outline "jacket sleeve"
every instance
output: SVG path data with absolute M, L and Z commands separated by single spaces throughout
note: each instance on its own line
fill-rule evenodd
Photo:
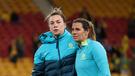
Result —
M 40 46 L 38 50 L 36 52 L 34 58 L 34 64 L 32 72 L 32 76 L 43 76 L 44 74 L 44 70 L 45 66 L 44 62 L 45 63 L 43 55 L 43 52 L 42 52 L 44 48 L 42 47 L 44 46 Z
M 93 47 L 92 54 L 95 61 L 100 71 L 100 75 L 103 76 L 111 76 L 109 68 L 109 65 L 107 57 L 106 52 L 104 48 L 101 44 L 97 42 Z
M 44 76 L 44 64 L 40 63 L 38 64 L 34 64 L 34 67 L 32 71 L 32 76 Z

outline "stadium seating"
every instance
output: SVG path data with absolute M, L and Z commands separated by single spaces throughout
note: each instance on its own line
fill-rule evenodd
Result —
M 132 4 L 134 3 L 133 1 L 135 0 L 127 0 L 126 2 L 122 0 L 108 0 L 110 1 L 106 0 L 101 0 L 103 1 L 95 0 L 85 0 L 85 2 L 82 0 L 72 1 L 74 0 L 67 0 L 69 1 L 65 0 L 53 0 L 53 1 L 57 7 L 62 7 L 63 10 L 65 14 L 69 17 L 75 13 L 76 12 L 77 12 L 81 11 L 82 7 L 86 7 L 89 13 L 90 14 L 94 17 L 100 17 L 104 18 L 105 17 L 112 18 L 116 17 L 114 18 L 122 18 L 120 17 L 128 18 L 129 16 L 130 11 L 131 13 Z
M 44 17 L 32 0 L 0 0 L 0 16 L 2 16 L 5 21 L 1 20 L 0 23 L 0 76 L 29 76 L 31 75 L 32 67 L 32 59 L 29 57 L 32 57 L 32 37 L 35 36 L 36 36 L 46 31 L 48 31 L 48 27 L 46 22 L 44 22 Z M 79 17 L 79 13 L 81 12 L 83 7 L 87 7 L 86 8 L 89 14 L 97 20 L 102 19 L 104 20 L 107 25 L 107 27 L 105 30 L 107 34 L 107 39 L 109 40 L 110 44 L 118 44 L 118 46 L 121 42 L 122 37 L 126 34 L 127 34 L 127 26 L 131 9 L 132 5 L 132 4 L 134 0 L 125 0 L 127 1 L 121 0 L 101 0 L 103 1 L 95 0 L 76 0 L 78 1 L 70 0 L 53 0 L 53 1 L 57 7 L 61 7 L 65 15 L 67 16 L 68 20 L 73 20 L 74 18 Z M 16 39 L 19 35 L 22 35 L 24 38 L 25 48 L 24 52 L 26 57 L 21 60 L 23 61 L 18 61 L 16 66 L 8 60 L 8 48 L 11 43 L 12 40 Z M 10 15 L 13 11 L 17 13 L 18 14 L 20 19 L 19 23 L 14 24 L 11 22 L 10 21 Z M 134 45 L 135 43 L 135 39 L 131 39 L 129 43 L 132 45 Z M 116 74 L 114 74 L 114 76 L 119 76 Z
M 0 68 L 1 66 L 0 71 L 0 76 L 30 76 L 32 71 L 33 64 L 31 63 L 33 63 L 31 58 L 26 57 L 24 58 L 21 60 L 20 60 L 15 64 L 11 63 L 8 58 L 0 58 Z

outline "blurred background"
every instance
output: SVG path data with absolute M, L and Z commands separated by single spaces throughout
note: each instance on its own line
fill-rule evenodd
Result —
M 110 68 L 112 76 L 135 76 L 135 22 L 135 0 L 0 0 L 0 76 L 31 76 L 31 74 L 33 63 L 33 56 L 35 52 L 40 44 L 38 40 L 38 36 L 42 33 L 48 31 L 48 26 L 46 21 L 44 21 L 45 16 L 47 16 L 50 11 L 51 11 L 52 7 L 61 7 L 61 8 L 67 19 L 67 26 L 70 32 L 70 29 L 72 20 L 76 18 L 81 17 L 85 18 L 91 21 L 95 24 L 95 28 L 97 36 L 97 40 L 101 42 L 104 46 L 107 52 Z

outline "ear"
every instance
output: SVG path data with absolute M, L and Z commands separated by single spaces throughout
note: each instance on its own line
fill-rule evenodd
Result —
M 84 34 L 86 36 L 90 33 L 87 31 L 85 31 Z
M 87 31 L 89 36 L 92 34 L 92 30 L 90 29 Z

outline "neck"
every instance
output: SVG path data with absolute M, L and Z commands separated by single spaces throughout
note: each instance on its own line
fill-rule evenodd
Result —
M 77 41 L 77 42 L 79 46 L 83 46 L 88 44 L 87 41 L 87 39 L 86 39 L 82 41 Z

